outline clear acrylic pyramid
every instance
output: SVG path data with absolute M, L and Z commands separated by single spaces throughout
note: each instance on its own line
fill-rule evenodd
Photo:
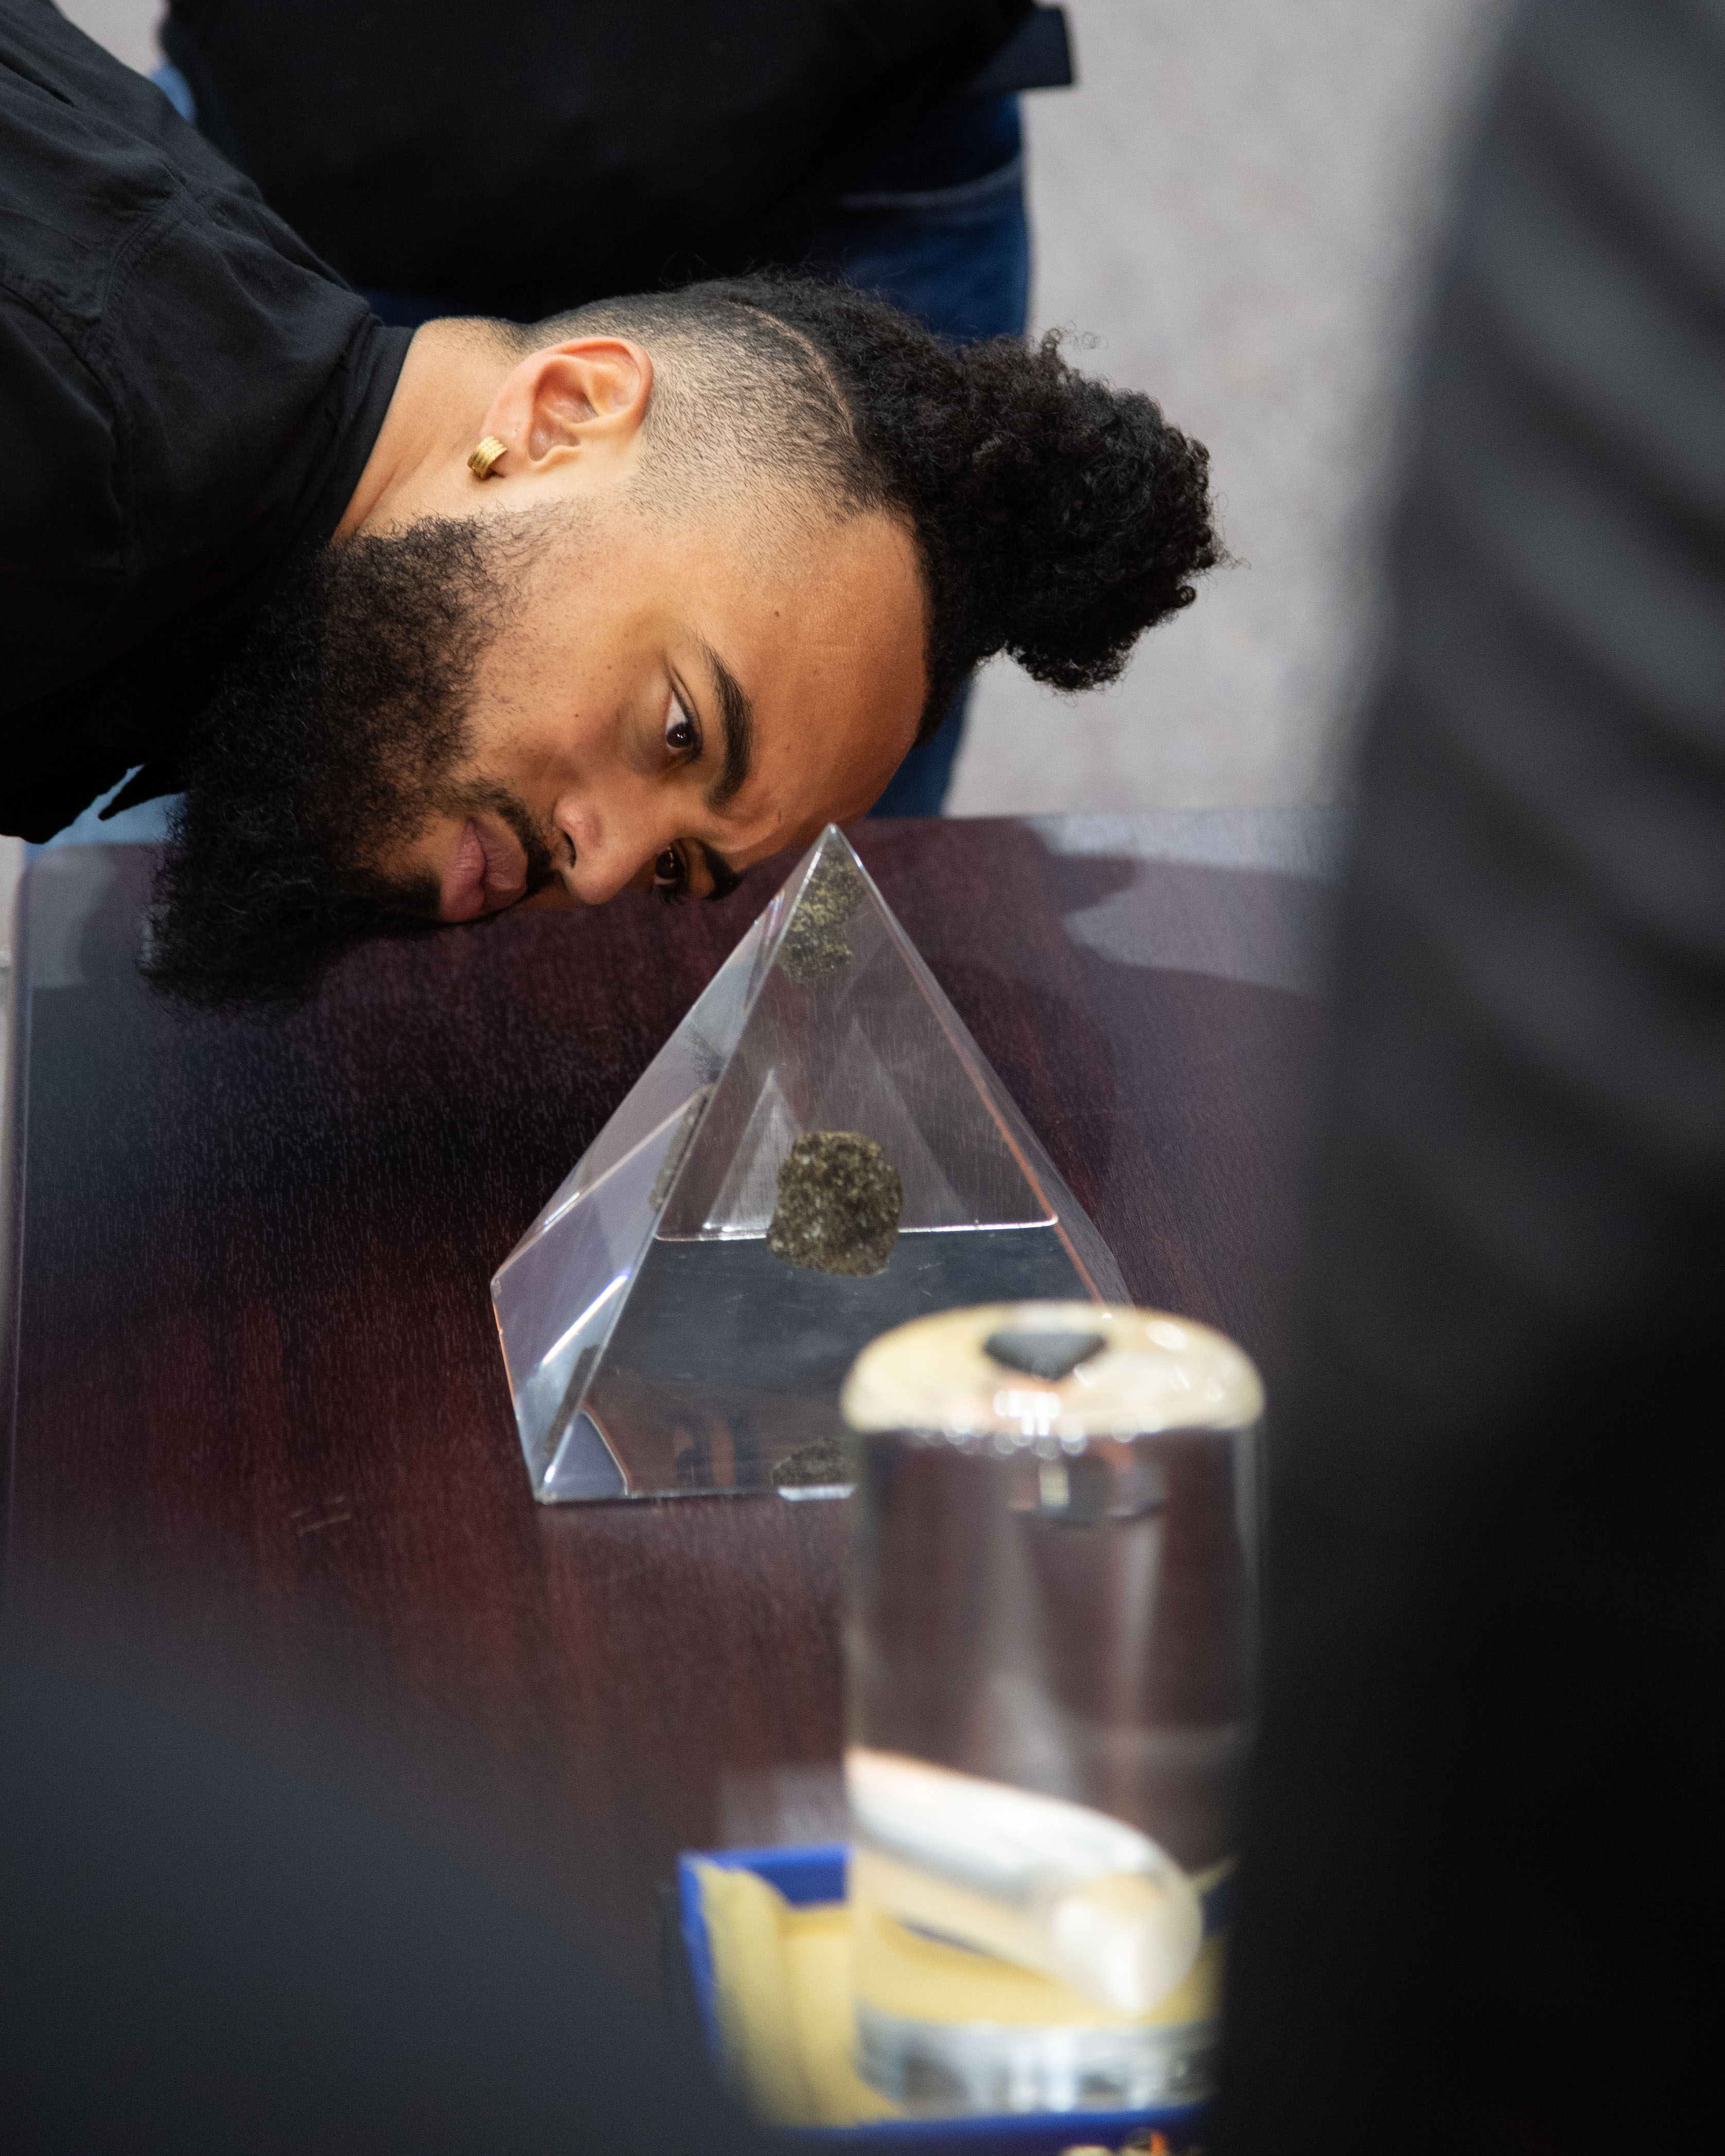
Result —
M 829 825 L 747 933 L 493 1280 L 493 1296 L 524 1454 L 535 1496 L 545 1502 L 768 1490 L 788 1456 L 842 1433 L 837 1394 L 850 1362 L 871 1337 L 909 1318 L 954 1305 L 1034 1297 L 1126 1299 L 1113 1256 L 1061 1180 L 840 832 Z M 808 1132 L 858 1132 L 878 1144 L 902 1179 L 900 1229 L 884 1270 L 862 1277 L 794 1265 L 768 1246 L 781 1167 L 796 1138 Z

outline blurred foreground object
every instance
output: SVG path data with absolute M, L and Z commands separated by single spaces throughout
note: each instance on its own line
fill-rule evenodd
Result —
M 675 2148 L 742 2153 L 766 2147 L 699 2060 L 685 2035 L 624 1990 L 531 1847 L 500 1859 L 499 1837 L 452 1795 L 469 1770 L 458 1754 L 405 1746 L 359 1700 L 283 1688 L 258 1627 L 234 1608 L 182 1613 L 220 1635 L 246 1673 L 226 1694 L 128 1641 L 161 1621 L 167 1584 L 131 1583 L 138 1603 L 128 1614 L 111 1575 L 83 1583 L 74 1628 L 9 1637 L 0 1647 L 0 2115 L 10 2156 L 496 2156 L 576 2151 L 642 2156 Z
M 1218 1332 L 1158 1313 L 1072 1302 L 1006 1304 L 949 1312 L 901 1326 L 863 1353 L 845 1385 L 845 1413 L 864 1437 L 860 1523 L 847 1638 L 847 1760 L 859 2068 L 874 2086 L 914 2113 L 1140 2111 L 1187 2104 L 1209 2093 L 1240 1772 L 1246 1738 L 1255 1575 L 1255 1491 L 1261 1386 L 1249 1358 Z
M 1692 2123 L 1714 2102 L 1724 1919 L 1715 1705 L 1725 1684 L 1725 1476 L 1717 1352 L 1725 1194 L 1725 10 L 1673 0 L 1538 0 L 1517 22 L 1464 194 L 1437 300 L 1395 565 L 1395 626 L 1364 755 L 1357 850 L 1339 963 L 1341 1039 L 1313 1178 L 1304 1381 L 1278 1424 L 1273 1456 L 1265 1732 L 1250 1804 L 1217 2140 L 1228 2156 L 1366 2156 L 1445 2147 L 1574 2152 L 1700 2146 Z

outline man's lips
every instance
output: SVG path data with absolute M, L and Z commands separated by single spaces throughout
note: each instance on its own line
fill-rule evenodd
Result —
M 465 921 L 514 901 L 526 890 L 526 861 L 522 850 L 514 837 L 470 819 L 463 826 L 440 886 L 439 918 L 449 922 Z

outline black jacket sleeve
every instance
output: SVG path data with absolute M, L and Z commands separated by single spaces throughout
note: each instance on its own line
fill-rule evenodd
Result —
M 175 743 L 218 665 L 297 547 L 326 541 L 347 506 L 388 407 L 407 345 L 266 206 L 255 187 L 175 113 L 161 92 L 87 39 L 44 0 L 0 0 L 0 829 L 45 839 L 134 765 L 160 758 L 169 783 Z

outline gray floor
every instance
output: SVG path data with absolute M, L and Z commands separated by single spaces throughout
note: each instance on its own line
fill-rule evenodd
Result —
M 1069 0 L 1081 86 L 1026 100 L 1037 247 L 1035 319 L 1096 337 L 1088 362 L 1122 383 L 1147 389 L 1209 446 L 1235 567 L 1211 578 L 1193 610 L 1147 639 L 1122 685 L 1086 698 L 1057 701 L 1004 662 L 986 673 L 951 805 L 960 814 L 1297 803 L 1334 796 L 1339 752 L 1372 633 L 1371 538 L 1391 430 L 1394 386 L 1417 306 L 1425 242 L 1439 215 L 1448 162 L 1500 2 L 1497 0 Z M 65 11 L 132 64 L 148 64 L 157 0 L 69 0 Z

